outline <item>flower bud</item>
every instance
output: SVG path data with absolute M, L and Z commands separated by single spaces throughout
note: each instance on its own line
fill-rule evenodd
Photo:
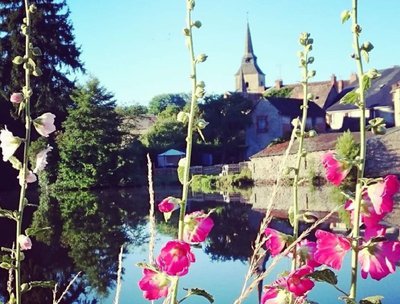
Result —
M 23 102 L 24 98 L 23 94 L 21 93 L 13 93 L 10 98 L 10 100 L 12 103 L 19 104 L 19 103 Z
M 384 135 L 386 132 L 386 127 L 384 125 L 380 125 L 376 127 L 373 127 L 371 130 L 373 134 L 378 135 Z
M 367 72 L 367 76 L 371 79 L 375 79 L 381 76 L 381 75 L 378 71 L 378 70 L 374 68 L 372 69 Z
M 204 88 L 197 86 L 196 89 L 195 94 L 197 98 L 203 98 L 205 94 L 205 92 Z
M 314 61 L 314 57 L 309 57 L 308 60 L 308 64 L 312 64 Z
M 197 83 L 197 87 L 205 88 L 205 84 L 204 81 L 200 81 Z
M 186 112 L 180 111 L 177 116 L 177 121 L 184 123 L 186 123 L 188 120 L 188 113 Z
M 316 71 L 314 70 L 312 70 L 308 72 L 308 78 L 311 78 L 315 76 L 316 75 Z
M 194 22 L 193 25 L 194 27 L 199 28 L 203 25 L 202 24 L 201 21 L 198 20 Z
M 200 130 L 205 128 L 209 123 L 203 119 L 199 119 L 197 122 L 197 126 Z
M 308 132 L 308 136 L 312 138 L 312 137 L 316 137 L 318 134 L 315 130 L 311 130 Z
M 42 52 L 40 48 L 39 47 L 36 47 L 32 48 L 32 54 L 35 56 L 42 56 Z
M 307 96 L 307 100 L 313 100 L 314 99 L 314 95 L 312 93 L 308 93 Z
M 23 57 L 21 56 L 16 56 L 13 60 L 12 62 L 17 65 L 23 64 L 25 61 Z
M 188 28 L 184 28 L 183 30 L 183 34 L 186 36 L 190 36 L 190 30 Z
M 366 42 L 364 42 L 361 48 L 368 52 L 370 52 L 374 47 L 372 43 L 368 41 Z
M 21 248 L 21 250 L 27 250 L 31 249 L 32 245 L 31 239 L 27 236 L 22 234 L 18 236 L 17 240 Z
M 35 4 L 31 4 L 29 7 L 29 9 L 30 13 L 34 14 L 35 12 L 36 14 L 37 8 Z
M 196 61 L 196 62 L 200 63 L 206 61 L 206 60 L 208 56 L 205 54 L 201 54 L 197 56 Z

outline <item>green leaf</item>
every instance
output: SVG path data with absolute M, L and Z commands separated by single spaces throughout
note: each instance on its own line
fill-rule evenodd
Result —
M 42 56 L 42 52 L 40 48 L 38 47 L 34 47 L 32 50 L 32 54 L 35 56 Z
M 12 264 L 5 262 L 1 262 L 0 264 L 0 268 L 6 269 L 8 270 L 14 268 Z
M 16 220 L 16 217 L 14 216 L 13 211 L 12 211 L 5 209 L 0 208 L 0 217 L 3 217 L 11 219 Z
M 354 104 L 354 105 L 358 103 L 359 101 L 359 94 L 355 91 L 350 91 L 352 92 L 348 92 L 340 101 L 340 104 Z
M 215 302 L 214 301 L 214 297 L 206 291 L 202 289 L 197 288 L 185 289 L 184 287 L 184 290 L 187 290 L 187 294 L 184 298 L 177 302 L 180 303 L 185 299 L 193 295 L 196 295 L 201 296 L 205 298 L 211 303 Z
M 55 281 L 32 281 L 30 282 L 21 284 L 21 290 L 22 292 L 26 292 L 32 289 L 33 288 L 39 287 L 42 288 L 54 288 L 54 287 L 56 283 Z
M 46 232 L 52 228 L 50 227 L 45 227 L 43 228 L 28 228 L 25 230 L 25 234 L 28 236 L 37 236 L 44 233 L 45 232 Z
M 321 282 L 326 282 L 332 285 L 336 285 L 338 283 L 336 274 L 331 270 L 329 269 L 325 269 L 323 270 L 317 270 L 307 276 L 314 279 L 315 280 Z
M 365 49 L 361 49 L 360 51 L 362 56 L 367 63 L 369 62 L 369 54 Z
M 382 304 L 382 302 L 381 300 L 385 297 L 378 295 L 374 296 L 367 297 L 359 301 L 361 302 L 358 303 L 363 304 Z
M 346 10 L 342 12 L 341 15 L 341 20 L 342 24 L 346 22 L 346 21 L 350 19 L 351 15 L 350 11 L 348 10 Z
M 356 304 L 358 303 L 354 300 L 346 296 L 339 297 L 340 300 L 342 300 L 347 304 Z
M 371 86 L 371 78 L 366 74 L 365 73 L 362 77 L 362 88 L 364 91 L 368 90 Z
M 16 56 L 12 61 L 14 64 L 19 65 L 25 62 L 24 58 L 21 56 Z

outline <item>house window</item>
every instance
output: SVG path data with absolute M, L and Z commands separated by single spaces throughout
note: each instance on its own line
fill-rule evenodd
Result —
M 257 129 L 257 133 L 266 133 L 268 130 L 268 123 L 267 116 L 257 116 L 257 122 L 256 120 Z

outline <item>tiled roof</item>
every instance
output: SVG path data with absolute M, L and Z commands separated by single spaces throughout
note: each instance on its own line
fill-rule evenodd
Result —
M 309 93 L 313 94 L 314 98 L 313 101 L 317 104 L 322 108 L 326 107 L 330 102 L 337 94 L 336 89 L 332 83 L 332 81 L 324 81 L 320 82 L 310 82 L 308 85 L 308 89 Z M 292 84 L 284 86 L 293 88 L 290 95 L 291 98 L 296 98 L 303 99 L 303 88 L 301 84 L 298 84 Z
M 269 97 L 265 99 L 267 100 L 278 110 L 281 115 L 288 116 L 294 118 L 300 116 L 302 112 L 301 107 L 303 100 L 299 99 L 289 98 Z M 308 115 L 310 117 L 325 117 L 325 111 L 320 108 L 317 104 L 313 102 L 309 102 Z
M 400 82 L 400 66 L 395 66 L 386 69 L 378 70 L 382 77 L 373 80 L 370 88 L 367 92 L 366 99 L 366 107 L 369 108 L 391 106 L 393 106 L 392 95 L 391 93 L 392 85 Z M 357 109 L 357 107 L 353 105 L 344 105 L 339 103 L 341 97 L 337 98 L 337 102 L 326 110 L 329 111 L 342 111 L 346 110 Z M 345 89 L 348 91 L 350 89 Z
M 304 142 L 304 148 L 309 152 L 325 151 L 329 150 L 334 149 L 336 142 L 337 138 L 344 133 L 324 133 L 312 138 L 306 138 Z M 280 155 L 284 154 L 289 144 L 289 140 L 287 142 L 276 144 L 272 146 L 268 147 L 256 154 L 250 157 L 252 158 L 256 158 L 273 156 Z M 298 141 L 295 141 L 291 148 L 289 153 L 293 154 L 297 153 L 298 147 Z M 353 135 L 356 141 L 359 141 L 359 132 L 352 132 Z

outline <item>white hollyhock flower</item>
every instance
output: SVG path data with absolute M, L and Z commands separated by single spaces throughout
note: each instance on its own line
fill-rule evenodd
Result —
M 30 238 L 27 236 L 22 234 L 18 236 L 17 240 L 21 248 L 21 250 L 28 250 L 32 248 L 32 242 Z
M 56 116 L 54 114 L 47 112 L 38 117 L 34 120 L 33 119 L 33 124 L 35 128 L 39 134 L 45 137 L 48 137 L 50 133 L 54 132 L 56 129 L 54 123 L 55 118 Z
M 35 167 L 33 171 L 33 173 L 37 173 L 43 170 L 48 163 L 47 160 L 47 153 L 51 151 L 52 151 L 53 148 L 52 147 L 48 145 L 46 148 L 39 152 L 36 156 L 36 160 Z
M 13 136 L 12 132 L 8 131 L 6 127 L 5 129 L 1 130 L 0 133 L 0 146 L 2 150 L 3 157 L 3 161 L 8 161 L 11 156 L 13 156 L 15 152 L 18 148 L 22 142 L 22 139 L 18 137 Z

